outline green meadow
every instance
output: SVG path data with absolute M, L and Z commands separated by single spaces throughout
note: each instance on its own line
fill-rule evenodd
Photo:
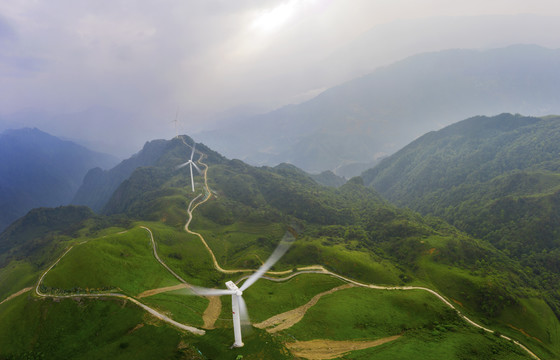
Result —
M 220 266 L 226 269 L 244 268 L 257 269 L 268 257 L 282 238 L 286 229 L 285 225 L 273 223 L 254 223 L 237 222 L 231 225 L 225 226 L 219 226 L 215 225 L 207 227 L 200 227 L 207 224 L 195 222 L 191 224 L 191 230 L 198 232 L 203 236 L 208 244 L 212 249 Z M 279 264 L 275 266 L 280 270 L 286 270 Z
M 179 322 L 197 327 L 201 327 L 204 323 L 202 319 L 202 315 L 208 305 L 208 300 L 202 297 L 194 296 L 185 289 L 182 289 L 158 294 L 140 299 L 142 303 L 151 307 L 165 314 L 174 320 Z
M 76 244 L 45 277 L 43 283 L 46 288 L 61 292 L 71 292 L 77 289 L 94 292 L 102 290 L 117 290 L 133 296 L 147 290 L 179 284 L 177 280 L 164 268 L 156 261 L 153 255 L 151 242 L 147 231 L 140 228 L 134 228 L 123 233 L 110 235 L 106 237 L 94 239 L 82 244 Z
M 315 295 L 329 290 L 345 283 L 338 279 L 329 276 L 317 274 L 304 274 L 295 277 L 285 282 L 278 283 L 264 279 L 260 279 L 244 292 L 243 297 L 247 304 L 252 322 L 261 322 L 273 316 L 293 309 L 303 305 L 310 301 Z
M 361 360 L 407 360 L 411 359 L 422 360 L 442 359 L 451 360 L 525 360 L 533 359 L 515 345 L 491 335 L 485 335 L 468 328 L 455 328 L 450 330 L 440 325 L 439 329 L 433 330 L 407 332 L 399 339 L 373 348 L 352 352 L 344 356 L 344 359 Z
M 375 290 L 363 288 L 350 288 L 322 297 L 316 305 L 310 309 L 302 320 L 291 328 L 279 333 L 288 341 L 297 340 L 301 341 L 317 339 L 346 340 L 373 340 L 396 335 L 403 335 L 399 339 L 374 348 L 352 352 L 343 358 L 354 359 L 435 359 L 528 359 L 527 355 L 516 346 L 493 335 L 487 334 L 469 326 L 435 296 L 420 290 L 403 291 Z
M 172 358 L 196 352 L 189 344 L 182 350 L 178 347 L 184 336 L 174 329 L 148 316 L 135 305 L 121 300 L 109 299 L 98 300 L 88 299 L 73 300 L 69 299 L 57 301 L 50 299 L 37 299 L 22 295 L 0 306 L 0 348 L 0 359 L 145 359 Z
M 211 256 L 197 236 L 186 233 L 182 228 L 176 228 L 167 226 L 161 223 L 153 222 L 143 222 L 142 225 L 146 226 L 152 231 L 157 248 L 158 255 L 171 269 L 188 282 L 192 284 L 204 286 L 213 281 L 214 277 L 218 276 L 213 266 Z
M 326 295 L 313 307 L 309 309 L 302 321 L 285 331 L 298 340 L 326 339 L 339 340 L 364 339 L 376 339 L 400 334 L 407 331 L 428 328 L 433 328 L 436 324 L 449 325 L 455 325 L 460 322 L 454 311 L 450 309 L 434 296 L 424 291 L 418 290 L 407 291 L 401 290 L 377 290 L 355 287 Z
M 0 269 L 0 301 L 4 300 L 8 296 L 26 287 L 32 286 L 36 283 L 39 271 L 28 262 L 18 261 L 12 261 L 6 266 Z

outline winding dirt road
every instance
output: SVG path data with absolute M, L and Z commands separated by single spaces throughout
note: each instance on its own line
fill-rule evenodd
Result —
M 200 194 L 192 200 L 187 207 L 188 219 L 184 227 L 185 231 L 190 234 L 197 236 L 210 254 L 215 269 L 223 273 L 229 274 L 243 272 L 255 272 L 257 269 L 225 269 L 220 266 L 213 251 L 200 233 L 195 232 L 190 229 L 190 224 L 193 217 L 192 212 L 199 206 L 205 203 L 213 196 L 208 186 L 207 171 L 208 173 L 208 166 L 200 160 L 204 159 L 204 154 L 201 154 L 199 158 L 196 162 L 204 168 L 203 172 L 204 182 L 204 194 Z M 287 270 L 285 271 L 268 271 L 267 274 L 276 275 L 283 275 L 291 273 L 293 270 Z M 205 196 L 202 201 L 196 202 L 201 196 Z M 184 141 L 183 139 L 183 143 L 188 146 Z
M 81 298 L 85 297 L 90 298 L 101 298 L 105 297 L 114 298 L 119 298 L 130 301 L 143 309 L 155 317 L 179 329 L 184 330 L 199 335 L 204 335 L 205 331 L 188 325 L 182 324 L 174 320 L 150 307 L 131 297 L 120 293 L 98 293 L 80 294 L 58 295 L 54 295 L 41 292 L 40 286 L 44 278 L 52 268 L 56 266 L 64 256 L 70 252 L 74 246 L 70 246 L 41 276 L 35 287 L 35 292 L 37 296 L 45 298 L 63 299 L 66 298 Z M 148 232 L 152 235 L 148 228 Z
M 5 299 L 0 302 L 0 305 L 22 294 L 30 291 L 34 288 L 32 287 L 28 287 L 23 289 L 22 289 L 17 292 L 13 294 L 12 294 Z
M 327 270 L 320 264 L 296 269 L 295 273 L 291 271 L 279 272 L 267 272 L 267 274 L 276 275 L 291 274 L 281 279 L 265 276 L 264 278 L 274 281 L 286 281 L 300 274 L 307 273 L 314 273 L 323 274 L 338 278 L 350 284 L 357 286 L 378 290 L 393 290 L 408 291 L 415 290 L 426 291 L 435 296 L 446 305 L 457 312 L 460 317 L 469 324 L 490 333 L 494 333 L 494 331 L 479 324 L 470 319 L 459 310 L 449 301 L 439 293 L 431 289 L 425 287 L 409 286 L 383 286 L 372 284 L 364 284 Z M 189 204 L 188 212 L 189 218 L 185 226 L 187 232 L 198 236 L 211 255 L 215 268 L 219 271 L 226 273 L 245 271 L 256 271 L 247 269 L 239 270 L 226 270 L 220 267 L 211 248 L 208 245 L 201 234 L 193 232 L 188 228 L 192 219 L 192 211 L 201 204 L 209 200 L 212 194 L 208 187 L 207 176 L 208 166 L 200 161 L 204 158 L 202 153 L 197 163 L 205 167 L 204 174 L 205 193 L 208 194 L 203 201 L 198 203 L 193 208 L 192 205 L 196 198 Z M 506 340 L 511 341 L 522 349 L 535 359 L 540 360 L 540 358 L 525 346 L 516 340 L 504 335 L 499 336 Z M 238 283 L 248 276 L 245 276 L 236 282 Z
M 338 278 L 349 284 L 341 287 L 358 286 L 378 290 L 399 290 L 404 291 L 417 290 L 429 292 L 449 307 L 455 310 L 461 318 L 469 324 L 490 333 L 495 332 L 478 324 L 463 314 L 450 302 L 436 291 L 425 287 L 405 286 L 383 286 L 361 283 L 332 272 L 319 265 L 314 266 L 298 268 L 295 273 L 291 270 L 280 272 L 266 272 L 271 275 L 289 275 L 283 278 L 272 278 L 265 275 L 266 279 L 274 281 L 286 281 L 298 275 L 309 273 L 323 274 Z M 35 292 L 38 297 L 61 298 L 77 298 L 86 297 L 97 298 L 108 297 L 119 298 L 130 301 L 159 319 L 180 329 L 199 335 L 206 334 L 203 330 L 179 323 L 162 314 L 131 297 L 120 293 L 108 293 L 61 295 L 53 295 L 40 292 L 40 286 L 47 273 L 74 247 L 69 247 L 41 276 L 35 287 Z M 254 269 L 223 269 L 219 264 L 212 250 L 208 245 L 202 235 L 190 230 L 189 226 L 192 220 L 192 213 L 197 207 L 210 199 L 212 194 L 208 186 L 207 177 L 208 166 L 201 161 L 205 155 L 201 153 L 197 162 L 204 167 L 204 194 L 200 194 L 190 202 L 187 210 L 189 217 L 185 225 L 185 231 L 198 237 L 204 245 L 211 256 L 216 270 L 225 273 L 254 272 Z M 154 257 L 178 280 L 182 283 L 181 287 L 191 287 L 188 283 L 167 266 L 158 256 L 156 244 L 150 229 L 142 226 L 149 233 L 152 243 Z M 222 304 L 218 306 L 215 300 L 211 301 L 205 313 L 211 313 L 204 322 L 206 328 L 212 328 L 217 317 Z M 522 349 L 535 359 L 541 360 L 524 345 L 502 334 L 501 338 L 511 341 Z M 329 359 L 333 357 L 316 357 L 312 354 L 308 354 L 301 350 L 300 356 L 310 359 Z M 31 289 L 25 288 L 2 301 L 2 303 Z M 317 299 L 313 302 L 314 297 L 307 305 L 307 310 L 316 303 L 322 294 L 316 295 Z M 303 342 L 296 342 L 295 345 L 285 344 L 295 350 L 297 345 L 304 350 Z M 342 354 L 357 348 L 348 349 L 348 343 L 342 347 Z M 279 325 L 272 325 L 273 329 L 284 324 L 289 325 L 290 322 L 280 321 Z M 258 325 L 268 322 L 275 324 L 274 317 Z M 152 290 L 161 292 L 168 291 L 163 288 Z M 387 341 L 393 341 L 396 337 L 389 337 Z M 196 202 L 201 196 L 205 196 L 203 200 Z M 329 346 L 333 347 L 334 342 L 329 342 Z M 379 339 L 370 343 L 375 343 L 384 339 Z M 340 290 L 341 286 L 330 291 Z M 217 296 L 211 298 L 220 300 Z M 301 307 L 292 311 L 297 312 Z M 304 316 L 306 309 L 300 316 Z

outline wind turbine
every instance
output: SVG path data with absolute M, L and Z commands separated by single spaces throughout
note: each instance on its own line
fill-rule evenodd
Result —
M 177 108 L 175 119 L 172 121 L 170 122 L 175 123 L 176 137 L 177 138 L 179 137 L 178 130 L 178 116 L 179 108 Z
M 241 328 L 241 324 L 250 324 L 247 307 L 242 295 L 245 290 L 246 290 L 260 278 L 284 255 L 295 240 L 295 238 L 290 231 L 287 231 L 274 251 L 262 266 L 245 281 L 240 288 L 232 281 L 225 282 L 227 289 L 213 289 L 197 287 L 192 286 L 192 290 L 196 295 L 213 296 L 232 295 L 232 308 L 234 335 L 234 343 L 231 347 L 243 347 Z
M 202 173 L 200 169 L 193 160 L 195 149 L 196 143 L 193 143 L 191 155 L 189 160 L 186 162 L 177 166 L 176 169 L 182 168 L 183 167 L 189 165 L 190 169 L 190 173 L 192 190 L 194 193 L 194 185 L 193 170 L 193 166 L 195 167 L 197 171 L 201 174 Z

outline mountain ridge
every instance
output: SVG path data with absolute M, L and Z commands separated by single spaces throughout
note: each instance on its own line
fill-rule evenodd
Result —
M 555 298 L 559 297 L 555 290 L 560 282 L 560 264 L 558 260 L 560 244 L 560 165 L 559 157 L 560 117 L 550 116 L 539 118 L 507 114 L 494 117 L 474 117 L 449 126 L 441 130 L 424 135 L 363 174 L 365 181 L 393 203 L 410 208 L 423 214 L 441 217 L 461 230 L 491 243 L 520 261 Z
M 312 99 L 298 105 L 290 105 L 266 114 L 255 116 L 224 130 L 197 134 L 199 138 L 219 151 L 257 165 L 274 165 L 281 162 L 289 162 L 309 172 L 319 172 L 355 163 L 370 163 L 390 153 L 426 132 L 477 114 L 498 114 L 505 111 L 541 115 L 560 112 L 558 68 L 560 51 L 532 45 L 516 45 L 503 48 L 480 51 L 456 49 L 415 55 L 389 65 L 381 67 L 369 74 L 328 89 Z M 360 174 L 360 169 L 355 169 L 353 174 L 337 174 L 349 177 Z

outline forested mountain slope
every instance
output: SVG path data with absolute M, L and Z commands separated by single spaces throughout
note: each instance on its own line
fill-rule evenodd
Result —
M 429 133 L 416 140 L 363 175 L 366 182 L 395 204 L 406 206 L 423 213 L 442 217 L 457 227 L 475 236 L 489 241 L 499 248 L 518 258 L 537 275 L 543 273 L 542 280 L 549 283 L 551 271 L 555 279 L 549 286 L 555 289 L 560 271 L 559 253 L 560 243 L 560 117 L 535 118 L 518 115 L 503 114 L 495 117 L 477 117 L 465 120 L 438 131 Z
M 123 161 L 116 166 L 108 170 L 103 170 L 100 168 L 92 168 L 86 175 L 82 183 L 72 201 L 72 204 L 89 206 L 95 211 L 101 211 L 113 194 L 113 193 L 137 168 L 142 167 L 153 166 L 160 162 L 164 156 L 172 147 L 172 142 L 161 140 L 153 140 L 145 144 L 142 150 L 130 158 Z M 189 138 L 186 140 L 192 143 L 192 139 Z
M 72 142 L 63 140 L 36 129 L 25 128 L 17 130 L 8 130 L 0 134 L 0 231 L 4 230 L 7 226 L 33 208 L 40 207 L 51 207 L 65 205 L 69 203 L 80 185 L 86 172 L 92 168 L 97 167 L 107 168 L 115 164 L 118 160 L 111 156 L 92 151 Z

